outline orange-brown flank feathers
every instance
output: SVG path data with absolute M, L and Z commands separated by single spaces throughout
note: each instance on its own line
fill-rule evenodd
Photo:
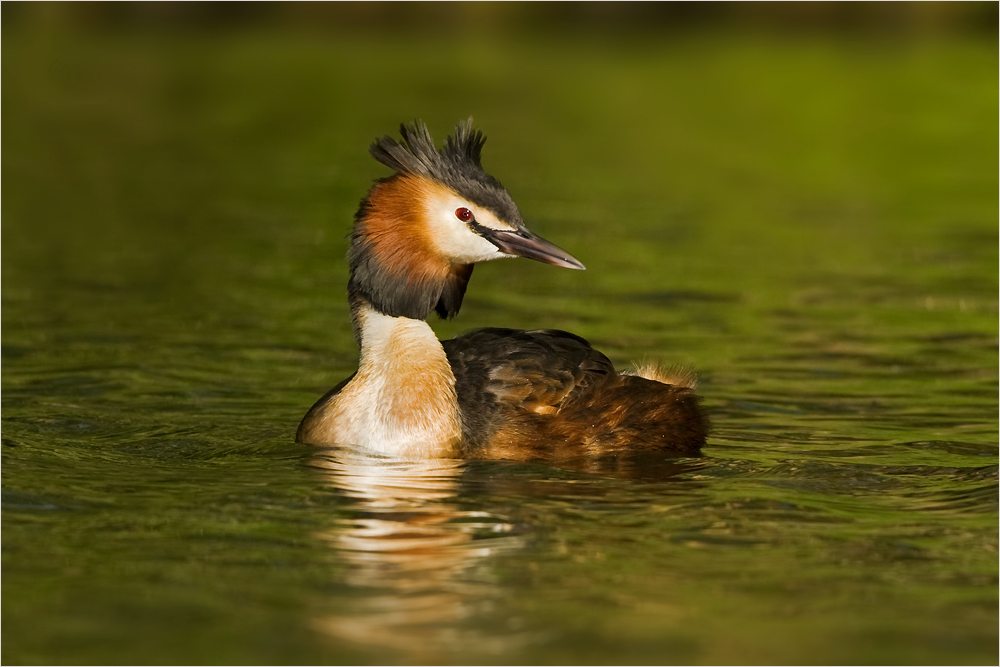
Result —
M 480 329 L 443 343 L 456 376 L 458 397 L 463 419 L 463 436 L 467 450 L 480 457 L 512 459 L 557 458 L 651 449 L 689 456 L 698 454 L 708 430 L 708 422 L 691 387 L 680 384 L 672 385 L 637 376 L 618 374 L 606 356 L 591 347 L 584 339 L 562 331 L 523 331 L 508 329 Z M 681 379 L 686 383 L 694 383 L 694 375 L 689 372 Z

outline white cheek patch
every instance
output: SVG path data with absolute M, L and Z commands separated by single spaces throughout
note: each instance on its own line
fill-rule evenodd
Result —
M 475 206 L 455 195 L 448 195 L 431 202 L 428 208 L 429 236 L 436 250 L 443 256 L 454 262 L 463 263 L 473 263 L 508 257 L 487 240 L 470 229 L 466 222 L 459 220 L 455 212 L 460 208 L 467 208 L 472 212 L 478 224 L 494 229 L 512 230 L 512 227 L 500 221 L 490 212 Z

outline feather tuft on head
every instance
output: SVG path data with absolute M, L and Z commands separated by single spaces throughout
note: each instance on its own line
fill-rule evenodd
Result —
M 500 219 L 514 227 L 523 227 L 523 221 L 514 202 L 500 181 L 485 171 L 481 164 L 481 152 L 486 140 L 482 132 L 473 128 L 473 119 L 469 118 L 457 125 L 453 135 L 447 138 L 442 149 L 438 150 L 425 123 L 419 120 L 400 125 L 402 143 L 389 136 L 384 136 L 371 143 L 370 153 L 379 162 L 399 173 L 420 176 L 435 180 L 476 204 L 490 210 Z

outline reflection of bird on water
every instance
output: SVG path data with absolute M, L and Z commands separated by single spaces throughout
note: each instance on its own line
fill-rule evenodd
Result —
M 323 452 L 313 457 L 313 468 L 321 471 L 326 481 L 357 503 L 351 517 L 320 535 L 348 565 L 344 583 L 360 589 L 361 596 L 346 598 L 346 610 L 317 619 L 313 625 L 326 635 L 370 647 L 405 651 L 408 656 L 421 655 L 426 662 L 442 661 L 451 643 L 474 639 L 473 622 L 499 593 L 476 568 L 498 550 L 516 547 L 519 539 L 508 535 L 510 526 L 497 518 L 482 513 L 462 511 L 454 502 L 461 460 L 433 459 L 414 462 L 367 457 L 359 454 Z
M 402 127 L 403 145 L 386 136 L 372 144 L 371 154 L 396 173 L 375 183 L 357 212 L 349 253 L 350 275 L 348 291 L 355 333 L 361 348 L 360 370 L 321 398 L 302 420 L 296 439 L 311 444 L 344 444 L 377 454 L 417 458 L 454 456 L 503 459 L 553 459 L 650 448 L 675 455 L 697 455 L 709 426 L 699 407 L 692 374 L 645 369 L 635 375 L 619 374 L 605 355 L 592 348 L 584 339 L 563 331 L 476 330 L 442 344 L 424 320 L 433 309 L 443 318 L 457 315 L 475 263 L 506 257 L 525 257 L 561 267 L 584 269 L 577 259 L 526 229 L 514 202 L 499 181 L 484 171 L 479 160 L 485 138 L 469 123 L 460 124 L 441 150 L 436 149 L 426 127 L 421 122 Z

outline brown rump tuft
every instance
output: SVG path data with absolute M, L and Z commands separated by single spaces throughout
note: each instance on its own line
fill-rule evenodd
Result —
M 622 374 L 640 377 L 665 384 L 693 389 L 697 388 L 698 380 L 697 373 L 690 367 L 682 365 L 675 365 L 665 366 L 659 362 L 650 362 L 652 363 L 634 364 L 632 368 Z

